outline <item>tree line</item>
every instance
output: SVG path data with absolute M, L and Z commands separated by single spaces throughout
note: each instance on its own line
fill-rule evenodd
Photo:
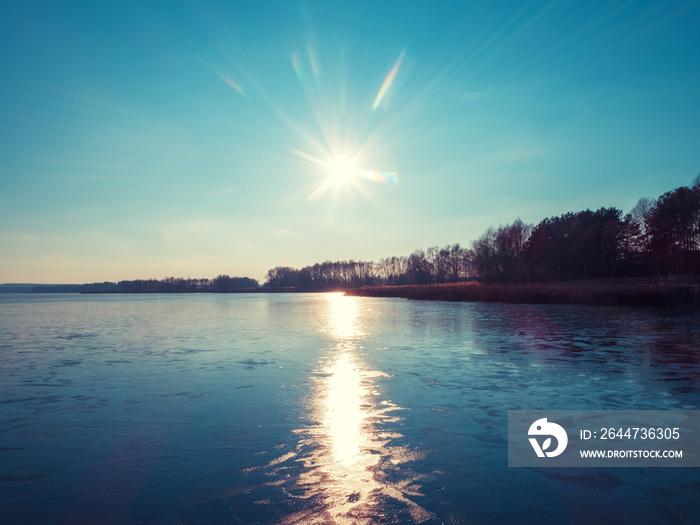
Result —
M 129 293 L 165 293 L 169 292 L 176 293 L 199 292 L 228 292 L 238 290 L 253 288 L 257 288 L 259 284 L 257 280 L 246 277 L 231 277 L 227 275 L 220 275 L 213 279 L 204 278 L 200 279 L 168 277 L 161 280 L 149 279 L 151 280 L 144 280 L 122 281 L 117 284 L 121 291 Z
M 680 274 L 700 274 L 700 174 L 691 187 L 679 187 L 662 195 L 656 199 L 642 198 L 628 214 L 614 207 L 568 213 L 544 219 L 537 225 L 527 224 L 517 218 L 513 223 L 490 228 L 466 248 L 456 244 L 417 250 L 407 256 L 392 256 L 377 261 L 327 261 L 298 269 L 290 267 L 276 267 L 268 270 L 264 287 L 292 287 L 312 289 L 340 289 L 364 286 L 445 283 L 472 280 L 499 283 L 513 283 Z
M 197 293 L 207 293 L 227 292 L 250 289 L 256 289 L 260 286 L 257 280 L 246 277 L 231 277 L 227 275 L 220 275 L 213 279 L 204 278 L 200 279 L 190 278 L 169 277 L 159 280 L 155 279 L 139 280 L 126 280 L 118 282 L 108 282 L 84 284 L 77 285 L 73 284 L 35 285 L 26 291 L 37 293 Z

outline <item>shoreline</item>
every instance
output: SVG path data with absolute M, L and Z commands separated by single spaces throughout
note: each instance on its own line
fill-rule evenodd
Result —
M 413 300 L 463 302 L 496 302 L 514 304 L 561 304 L 611 306 L 655 307 L 672 306 L 700 306 L 700 278 L 693 276 L 671 276 L 669 277 L 612 279 L 576 281 L 509 284 L 484 284 L 474 281 L 455 283 L 419 285 L 384 285 L 342 289 L 338 288 L 321 289 L 317 288 L 271 287 L 249 288 L 226 290 L 150 290 L 136 291 L 114 290 L 67 292 L 88 295 L 123 294 L 220 294 L 261 293 L 265 294 L 284 293 L 343 293 L 348 296 L 369 297 L 392 297 Z M 30 293 L 57 293 L 34 291 Z
M 291 287 L 273 288 L 253 288 L 226 290 L 180 290 L 166 291 L 162 290 L 150 291 L 126 291 L 120 290 L 98 291 L 90 291 L 76 292 L 80 294 L 100 295 L 107 294 L 225 294 L 248 293 L 312 293 L 347 292 L 347 290 L 341 289 L 330 289 L 326 290 L 322 289 L 298 288 Z M 30 292 L 33 293 L 43 293 L 41 292 Z
M 700 307 L 700 282 L 695 278 L 671 278 L 657 279 L 592 280 L 584 281 L 507 284 L 481 284 L 476 281 L 446 284 L 386 286 L 371 286 L 346 291 L 346 295 L 368 297 L 395 297 L 414 300 L 463 302 L 497 302 L 515 304 L 564 304 L 610 306 L 634 306 L 653 307 L 691 305 Z

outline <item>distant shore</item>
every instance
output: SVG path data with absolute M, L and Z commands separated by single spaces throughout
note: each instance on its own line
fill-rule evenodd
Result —
M 390 286 L 370 286 L 346 291 L 346 295 L 369 297 L 396 297 L 417 300 L 427 300 L 473 302 L 497 302 L 519 304 L 566 304 L 620 306 L 665 306 L 688 305 L 700 306 L 700 280 L 696 277 L 670 277 L 654 279 L 594 280 L 568 282 L 525 283 L 521 284 L 481 284 L 475 281 L 449 284 Z
M 100 291 L 82 291 L 77 293 L 84 294 L 235 294 L 258 293 L 308 293 L 331 292 L 343 292 L 346 290 L 331 289 L 333 290 L 322 290 L 310 288 L 288 287 L 258 287 L 256 288 L 245 288 L 226 290 L 155 290 L 133 291 L 116 290 Z
M 12 285 L 1 292 L 30 293 L 129 294 L 164 294 L 299 293 L 326 293 L 331 292 L 344 293 L 348 296 L 377 297 L 392 297 L 416 300 L 466 302 L 495 302 L 519 304 L 565 304 L 619 306 L 676 306 L 683 305 L 700 306 L 700 276 L 667 276 L 666 277 L 586 280 L 576 281 L 511 284 L 486 284 L 473 281 L 446 284 L 374 286 L 351 288 L 280 287 L 272 286 L 223 290 L 209 289 L 137 289 L 133 290 L 117 289 L 90 289 L 91 285 L 26 285 L 26 289 L 18 290 L 19 285 Z

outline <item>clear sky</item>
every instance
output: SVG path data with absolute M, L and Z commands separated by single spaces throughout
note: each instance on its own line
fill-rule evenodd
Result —
M 301 266 L 327 260 L 371 260 L 447 243 L 469 244 L 488 227 L 520 218 L 531 223 L 565 212 L 613 205 L 627 212 L 641 196 L 655 197 L 678 186 L 690 184 L 700 170 L 700 1 L 657 1 L 466 1 L 444 2 L 144 1 L 97 2 L 4 0 L 0 8 L 0 282 L 75 283 L 170 276 L 213 277 L 221 273 L 263 279 L 267 269 L 278 265 Z

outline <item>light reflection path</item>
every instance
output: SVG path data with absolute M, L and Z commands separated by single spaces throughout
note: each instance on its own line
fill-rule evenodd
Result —
M 288 492 L 309 502 L 305 509 L 286 518 L 282 523 L 372 523 L 395 519 L 398 513 L 418 523 L 434 517 L 408 497 L 422 495 L 417 481 L 421 478 L 412 472 L 408 463 L 424 458 L 424 454 L 393 445 L 392 441 L 403 436 L 391 428 L 399 419 L 400 407 L 380 397 L 376 378 L 389 377 L 385 373 L 369 369 L 362 360 L 359 349 L 365 335 L 358 309 L 360 298 L 346 297 L 341 294 L 324 294 L 327 306 L 320 323 L 320 329 L 327 334 L 331 343 L 326 356 L 322 358 L 313 376 L 309 419 L 310 423 L 296 430 L 300 440 L 293 458 L 305 467 L 295 482 L 297 490 Z M 282 461 L 293 459 L 287 454 Z

